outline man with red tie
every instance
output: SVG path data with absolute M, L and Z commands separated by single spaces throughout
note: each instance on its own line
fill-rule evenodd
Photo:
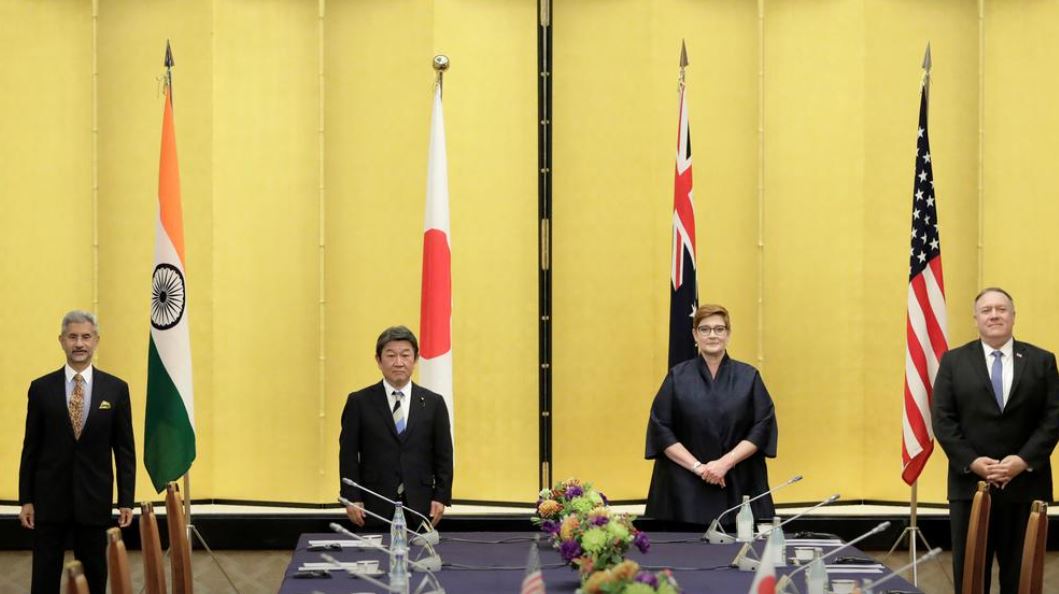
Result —
M 130 398 L 127 382 L 93 367 L 92 358 L 99 341 L 98 325 L 93 314 L 75 310 L 64 315 L 59 342 L 66 356 L 65 367 L 32 381 L 29 388 L 26 427 L 19 474 L 20 523 L 33 532 L 32 594 L 59 594 L 65 541 L 72 536 L 74 556 L 81 562 L 91 593 L 105 593 L 107 577 L 105 530 L 111 524 L 115 466 L 117 470 L 119 526 L 126 527 L 131 523 L 136 469 Z

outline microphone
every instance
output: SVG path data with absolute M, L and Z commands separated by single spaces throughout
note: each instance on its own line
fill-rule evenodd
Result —
M 758 568 L 759 561 L 755 559 L 749 559 L 747 556 L 752 553 L 756 554 L 753 549 L 750 542 L 744 544 L 731 563 L 731 566 L 736 567 L 742 571 L 754 571 Z M 787 522 L 798 518 L 818 508 L 832 503 L 840 498 L 840 495 L 836 493 L 817 504 L 788 519 Z M 762 535 L 759 532 L 758 536 Z
M 872 582 L 866 584 L 862 587 L 862 591 L 867 592 L 872 591 L 881 584 L 904 572 L 917 566 L 920 562 L 932 559 L 942 552 L 942 548 L 938 547 L 931 550 L 922 556 L 895 570 L 891 570 L 889 574 Z
M 711 544 L 729 544 L 735 542 L 735 538 L 725 533 L 720 524 L 720 519 L 731 512 L 740 508 L 743 504 L 741 503 L 724 511 L 713 520 L 711 522 L 706 532 L 701 539 L 706 540 Z M 752 502 L 781 489 L 789 485 L 802 480 L 803 475 L 796 475 L 787 481 L 773 488 L 750 499 L 749 502 Z
M 869 531 L 821 556 L 821 560 L 827 559 L 840 551 L 848 548 L 875 534 L 884 531 L 890 527 L 890 522 L 886 521 L 879 524 Z M 793 576 L 808 569 L 809 565 L 808 563 L 779 578 L 776 584 L 776 594 L 783 594 L 787 585 L 790 585 Z
M 323 559 L 331 564 L 336 568 L 341 569 L 353 577 L 363 579 L 387 592 L 399 594 L 400 588 L 396 587 L 392 587 L 387 583 L 370 576 L 366 574 L 355 571 L 339 561 L 331 555 L 326 553 L 319 554 Z
M 409 536 L 413 544 L 426 547 L 434 544 L 438 544 L 438 533 L 433 531 L 421 534 L 411 530 L 406 527 L 405 531 Z M 393 526 L 392 520 L 386 518 L 369 510 L 364 507 L 360 507 L 362 512 L 387 524 Z M 355 505 L 354 503 L 339 495 L 338 501 L 347 507 Z
M 403 506 L 404 509 L 423 519 L 419 529 L 426 529 L 422 534 L 423 538 L 436 545 L 440 539 L 439 535 L 433 526 L 431 520 L 411 507 Z M 354 487 L 370 494 L 392 505 L 396 506 L 398 502 L 373 491 L 350 479 L 346 478 L 341 478 L 342 482 L 347 485 Z
M 785 526 L 792 521 L 799 518 L 816 509 L 834 502 L 840 499 L 840 494 L 835 494 L 827 499 L 795 515 L 780 523 L 779 528 Z M 767 534 L 764 532 L 760 532 L 755 535 L 755 538 L 759 538 Z M 775 527 L 770 528 L 775 530 Z
M 420 584 L 415 590 L 415 594 L 446 594 L 444 590 L 433 571 L 428 565 L 416 560 L 409 559 L 409 565 L 415 570 L 421 571 L 426 574 Z M 380 550 L 389 554 L 391 549 L 368 540 L 348 530 L 336 523 L 330 523 L 329 527 L 334 531 L 345 535 L 363 543 L 366 547 Z M 386 588 L 387 592 L 397 592 L 387 584 L 376 581 L 375 585 Z M 356 577 L 367 577 L 361 574 L 348 569 L 344 565 L 338 564 Z M 429 579 L 432 583 L 432 590 L 423 592 L 423 589 Z M 326 559 L 329 555 L 323 553 Z M 328 560 L 334 562 L 333 558 Z
M 442 564 L 441 558 L 431 544 L 430 539 L 405 528 L 405 532 L 410 536 L 412 542 L 424 548 L 419 557 L 416 561 L 427 567 L 432 571 L 440 571 Z M 369 510 L 362 508 L 363 512 L 375 518 L 392 526 L 393 522 Z M 338 497 L 339 502 L 348 507 L 354 504 L 343 497 Z M 438 533 L 426 533 L 435 535 Z

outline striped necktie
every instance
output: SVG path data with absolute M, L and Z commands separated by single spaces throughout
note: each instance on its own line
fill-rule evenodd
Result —
M 84 403 L 84 385 L 85 381 L 82 375 L 79 373 L 74 375 L 74 386 L 70 398 L 68 406 L 71 424 L 73 428 L 75 439 L 79 439 L 83 429 Z
M 395 390 L 392 395 L 395 397 L 395 403 L 392 412 L 395 425 L 398 435 L 402 435 L 406 427 L 406 422 L 403 408 L 402 407 L 403 392 L 399 390 Z

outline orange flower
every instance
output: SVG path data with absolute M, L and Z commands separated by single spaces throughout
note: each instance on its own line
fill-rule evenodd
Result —
M 585 583 L 584 590 L 586 594 L 601 594 L 603 585 L 613 582 L 613 577 L 609 571 L 600 571 L 591 575 Z
M 561 506 L 558 502 L 551 500 L 547 500 L 542 502 L 538 508 L 538 512 L 542 518 L 553 518 L 562 510 Z
M 569 515 L 563 521 L 560 530 L 560 537 L 564 540 L 568 540 L 572 538 L 575 531 L 579 528 L 580 523 L 577 517 L 573 515 Z
M 640 568 L 636 562 L 631 560 L 625 560 L 616 566 L 611 570 L 617 580 L 632 580 L 636 575 Z

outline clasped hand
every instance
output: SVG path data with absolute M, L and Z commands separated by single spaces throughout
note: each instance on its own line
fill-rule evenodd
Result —
M 723 488 L 726 486 L 725 480 L 725 476 L 731 467 L 723 458 L 712 460 L 703 465 L 699 469 L 699 476 L 707 483 L 719 486 Z
M 970 467 L 973 472 L 985 480 L 991 485 L 1003 489 L 1014 478 L 1028 468 L 1027 464 L 1019 455 L 1009 455 L 1000 460 L 984 456 L 975 459 Z

